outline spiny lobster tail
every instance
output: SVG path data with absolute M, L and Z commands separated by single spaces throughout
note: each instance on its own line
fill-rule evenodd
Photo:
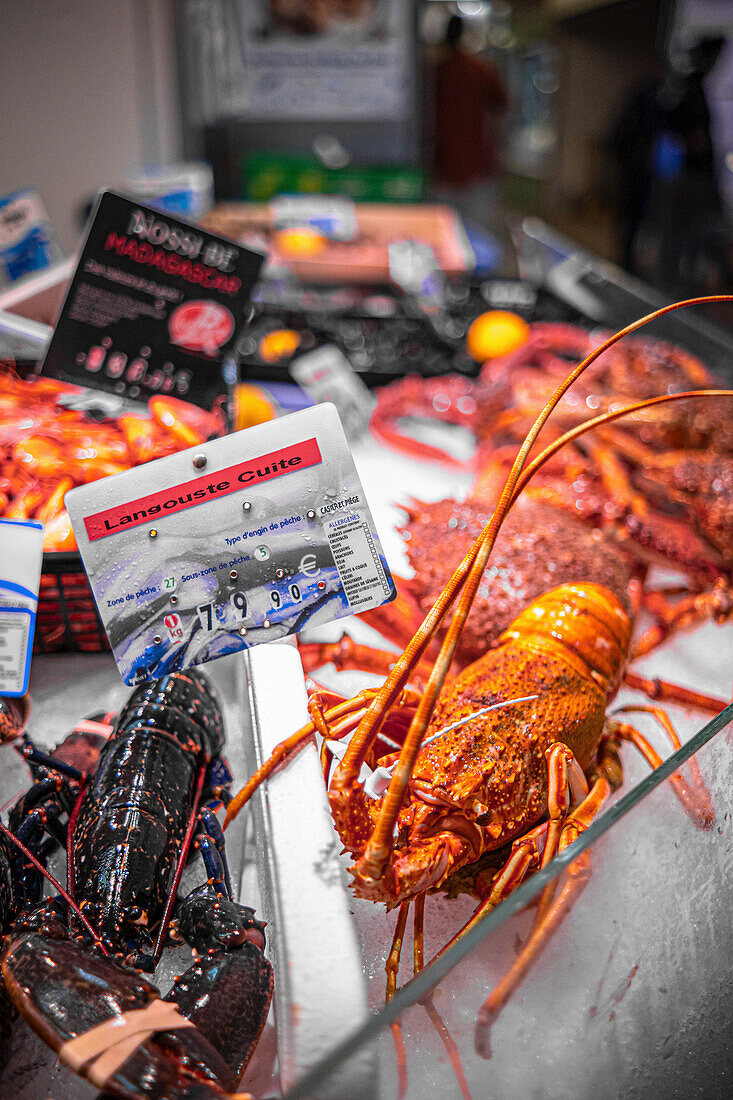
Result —
M 525 645 L 540 638 L 550 645 L 559 643 L 578 658 L 589 676 L 595 680 L 609 699 L 616 694 L 624 671 L 630 643 L 632 626 L 631 619 L 612 591 L 602 585 L 589 583 L 563 585 L 545 593 L 522 610 L 499 640 L 499 645 L 509 640 L 522 638 Z

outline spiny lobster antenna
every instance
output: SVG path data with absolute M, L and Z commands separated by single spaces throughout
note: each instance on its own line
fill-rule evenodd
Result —
M 356 878 L 375 881 L 381 877 L 394 845 L 394 828 L 425 732 L 454 655 L 455 649 L 500 528 L 517 494 L 518 483 L 530 450 L 552 412 L 569 388 L 600 355 L 625 336 L 672 311 L 692 305 L 733 300 L 733 295 L 713 295 L 686 300 L 663 307 L 632 323 L 606 339 L 577 366 L 557 388 L 537 417 L 520 448 L 509 474 L 494 514 L 455 573 L 398 662 L 357 730 L 341 763 L 334 775 L 333 788 L 337 798 L 357 783 L 360 768 L 398 690 L 409 676 L 415 663 L 444 617 L 459 590 L 463 590 L 430 677 L 414 717 L 373 831 L 354 869 Z

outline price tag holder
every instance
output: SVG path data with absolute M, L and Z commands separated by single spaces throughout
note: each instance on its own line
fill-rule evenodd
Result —
M 265 256 L 161 211 L 135 202 L 109 190 L 100 195 L 42 367 L 42 373 L 72 383 L 143 401 L 156 394 L 170 394 L 209 409 L 223 391 L 222 360 L 233 348 L 249 312 L 249 297 Z
M 126 683 L 133 684 L 194 665 L 388 602 L 396 592 L 336 409 L 324 403 L 75 489 L 67 494 L 66 503 L 83 560 L 117 664 Z
M 340 349 L 334 345 L 328 344 L 296 358 L 289 364 L 289 372 L 297 384 L 316 402 L 332 402 L 337 409 L 349 439 L 356 439 L 366 431 L 377 401 L 355 372 L 349 361 Z
M 421 242 L 410 240 L 397 240 L 389 244 L 388 251 L 390 278 L 409 297 L 416 301 L 421 311 L 429 315 L 444 311 L 446 307 L 445 278 L 434 252 L 430 246 Z
M 483 298 L 492 309 L 515 311 L 528 318 L 537 304 L 537 290 L 528 280 L 512 279 L 491 279 L 481 284 L 480 291 Z
M 43 554 L 43 525 L 37 522 L 0 519 L 0 695 L 21 696 L 27 692 Z

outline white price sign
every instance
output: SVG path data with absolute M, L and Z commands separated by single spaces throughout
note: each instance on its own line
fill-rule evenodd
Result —
M 122 676 L 130 685 L 300 631 L 305 627 L 373 608 L 393 598 L 395 590 L 335 407 L 324 403 L 70 491 L 66 501 L 85 567 Z
M 0 695 L 22 696 L 27 689 L 29 676 L 33 633 L 35 621 L 35 613 L 27 609 L 15 607 L 2 607 L 0 611 Z
M 295 359 L 288 366 L 291 376 L 315 402 L 331 402 L 336 406 L 348 438 L 354 441 L 366 431 L 377 400 L 355 372 L 349 361 L 337 346 L 328 343 Z

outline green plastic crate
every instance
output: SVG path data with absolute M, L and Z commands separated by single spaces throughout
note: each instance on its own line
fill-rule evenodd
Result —
M 398 202 L 413 203 L 423 201 L 426 193 L 426 177 L 423 171 L 415 167 L 395 165 L 371 166 L 351 166 L 341 169 L 326 169 L 313 157 L 262 152 L 243 155 L 239 162 L 244 197 L 254 201 L 266 201 L 278 194 L 340 194 L 359 202 Z

